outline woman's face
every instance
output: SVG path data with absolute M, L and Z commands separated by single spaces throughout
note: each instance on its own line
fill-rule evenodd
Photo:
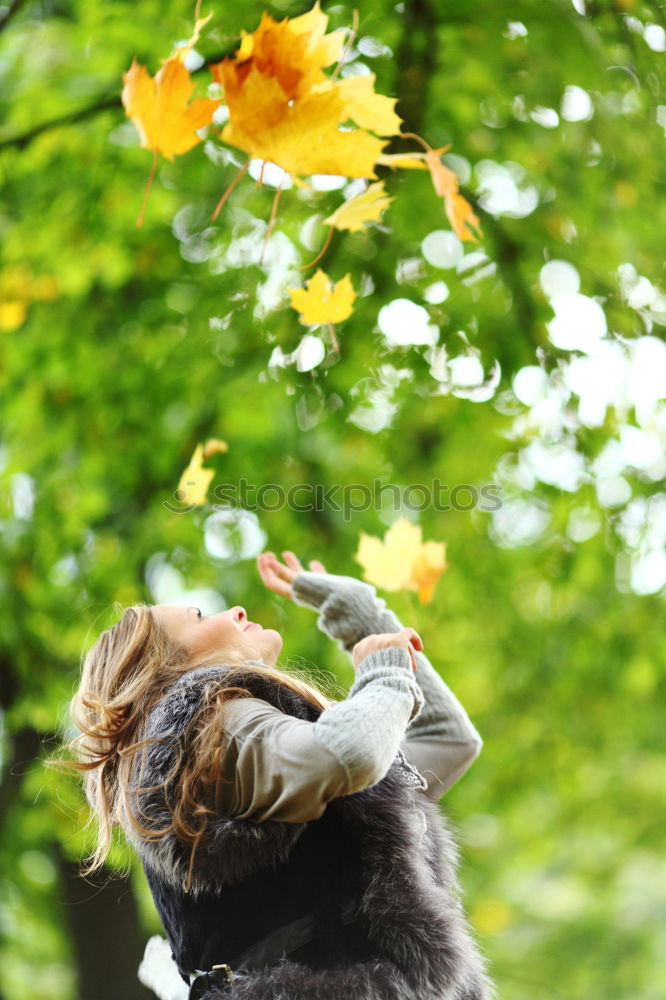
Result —
M 152 611 L 173 640 L 185 646 L 190 652 L 191 660 L 194 665 L 218 653 L 222 654 L 231 650 L 241 654 L 245 659 L 257 659 L 268 665 L 274 666 L 283 643 L 280 633 L 273 629 L 265 629 L 257 623 L 249 621 L 244 608 L 237 606 L 215 615 L 205 616 L 195 607 L 168 605 L 153 605 Z

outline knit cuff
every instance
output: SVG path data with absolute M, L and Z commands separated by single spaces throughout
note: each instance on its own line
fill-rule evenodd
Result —
M 413 721 L 420 713 L 424 705 L 424 697 L 415 675 L 410 655 L 404 647 L 396 645 L 375 650 L 364 657 L 355 668 L 355 679 L 348 693 L 348 699 L 370 684 L 380 682 L 385 686 L 408 692 L 413 699 L 413 706 L 408 721 Z
M 373 651 L 358 664 L 356 679 L 344 701 L 333 704 L 321 713 L 314 725 L 314 734 L 342 763 L 354 789 L 368 786 L 382 778 L 397 755 L 407 727 L 421 709 L 423 699 L 412 668 L 409 653 L 405 648 L 395 646 Z
M 292 581 L 291 587 L 293 600 L 298 604 L 318 610 L 323 602 L 329 595 L 342 589 L 346 591 L 355 590 L 360 594 L 364 591 L 370 595 L 374 594 L 374 589 L 371 585 L 358 580 L 352 577 L 327 573 L 318 573 L 304 570 L 298 572 Z
M 350 577 L 301 571 L 292 580 L 292 596 L 295 603 L 319 611 L 318 627 L 332 639 L 337 640 L 342 649 L 350 653 L 357 642 L 369 634 L 401 631 L 402 626 L 397 618 L 386 606 L 386 602 L 377 596 L 375 589 L 372 585 Z

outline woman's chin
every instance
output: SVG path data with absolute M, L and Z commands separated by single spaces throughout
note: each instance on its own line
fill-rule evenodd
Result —
M 281 649 L 283 644 L 283 639 L 279 632 L 273 629 L 249 630 L 257 633 L 251 636 L 252 640 L 251 646 L 253 653 L 253 658 L 260 659 L 265 663 L 269 665 L 274 665 Z
M 274 664 L 283 646 L 283 639 L 280 633 L 274 629 L 265 629 L 262 638 L 264 640 L 261 645 L 264 658 L 268 663 Z

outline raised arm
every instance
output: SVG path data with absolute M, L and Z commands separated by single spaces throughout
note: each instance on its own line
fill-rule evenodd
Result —
M 320 817 L 330 799 L 358 791 L 381 780 L 400 751 L 400 745 L 406 728 L 422 707 L 422 695 L 416 682 L 410 655 L 405 648 L 395 645 L 369 653 L 358 663 L 355 681 L 344 701 L 330 704 L 314 723 L 294 718 L 259 698 L 239 698 L 225 705 L 225 736 L 228 742 L 221 764 L 222 772 L 216 790 L 216 808 L 222 814 L 255 821 L 276 820 L 287 822 L 306 822 Z M 418 775 L 407 773 L 413 785 L 419 781 Z
M 462 776 L 479 754 L 483 744 L 481 738 L 461 704 L 434 668 L 424 652 L 416 652 L 417 667 L 416 678 L 423 694 L 424 704 L 418 716 L 410 725 L 401 746 L 406 756 L 423 775 L 428 784 L 428 794 L 436 800 Z M 298 604 L 318 611 L 318 627 L 350 654 L 354 645 L 368 634 L 400 630 L 402 625 L 383 599 L 378 597 L 373 586 L 353 578 L 326 573 L 320 563 L 310 563 L 322 569 L 304 571 L 292 553 L 285 553 L 285 559 L 289 559 L 291 572 L 284 572 L 285 596 L 289 596 Z

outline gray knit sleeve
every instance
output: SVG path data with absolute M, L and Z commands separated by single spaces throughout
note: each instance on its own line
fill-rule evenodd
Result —
M 329 706 L 314 723 L 314 735 L 343 763 L 354 787 L 363 787 L 380 780 L 387 771 L 398 751 L 407 726 L 423 708 L 423 697 L 413 671 L 410 655 L 404 647 L 392 646 L 369 653 L 358 663 L 355 680 L 345 700 Z
M 343 650 L 350 653 L 356 643 L 369 634 L 397 632 L 403 627 L 395 616 L 386 606 L 386 602 L 376 594 L 375 588 L 370 584 L 349 577 L 325 573 L 302 571 L 296 574 L 291 586 L 294 603 L 319 611 L 317 623 L 319 628 L 338 643 Z
M 297 574 L 292 583 L 292 594 L 295 602 L 319 611 L 317 624 L 323 632 L 340 644 L 349 654 L 356 643 L 369 634 L 401 631 L 404 626 L 371 585 L 349 577 L 303 571 Z M 418 723 L 410 728 L 410 738 L 417 732 L 422 739 L 445 737 L 452 740 L 469 740 L 480 743 L 480 738 L 462 706 L 439 675 L 424 652 L 416 651 L 417 670 L 416 678 L 424 697 L 424 704 L 419 716 Z
M 260 821 L 306 822 L 320 817 L 331 798 L 352 794 L 381 781 L 395 760 L 409 784 L 424 788 L 426 783 L 401 752 L 400 742 L 411 719 L 417 715 L 423 703 L 407 650 L 396 645 L 369 653 L 358 665 L 355 681 L 344 701 L 331 703 L 313 723 L 298 719 L 257 698 L 234 698 L 225 707 L 226 748 L 222 754 L 215 801 L 219 814 Z

